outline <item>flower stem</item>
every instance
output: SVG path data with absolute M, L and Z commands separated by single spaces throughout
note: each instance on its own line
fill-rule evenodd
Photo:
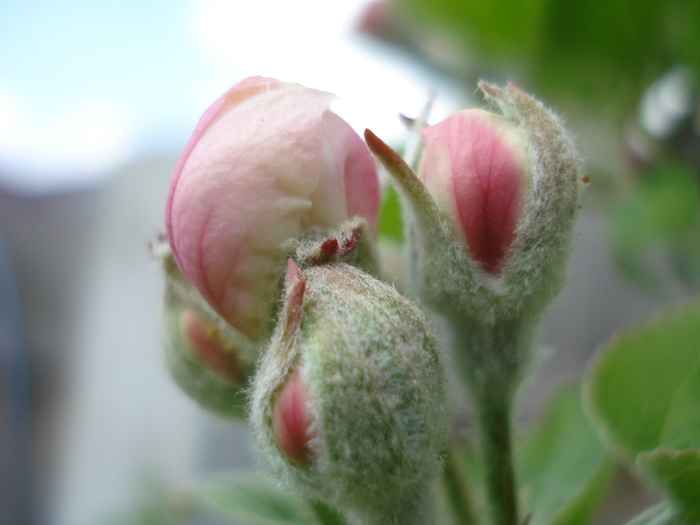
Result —
M 497 395 L 486 399 L 482 398 L 480 414 L 481 432 L 481 445 L 484 462 L 486 479 L 486 487 L 490 505 L 493 525 L 518 525 L 518 514 L 512 448 L 510 401 L 509 397 Z
M 472 508 L 471 495 L 469 491 L 469 487 L 459 463 L 461 458 L 458 456 L 459 452 L 454 443 L 448 443 L 447 450 L 445 456 L 445 467 L 443 473 L 442 480 L 449 505 L 456 520 L 461 525 L 473 525 L 477 523 Z

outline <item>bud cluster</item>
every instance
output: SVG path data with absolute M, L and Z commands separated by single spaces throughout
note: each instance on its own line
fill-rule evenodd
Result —
M 507 428 L 510 397 L 530 355 L 541 312 L 561 286 L 583 179 L 579 157 L 560 121 L 541 104 L 511 85 L 506 89 L 479 83 L 488 101 L 500 108 L 500 115 L 480 110 L 465 110 L 422 130 L 424 153 L 416 174 L 398 155 L 367 129 L 364 143 L 346 122 L 329 110 L 332 94 L 257 76 L 235 85 L 206 111 L 177 163 L 165 209 L 169 252 L 163 257 L 167 278 L 165 313 L 169 365 L 179 386 L 206 407 L 227 415 L 240 416 L 246 406 L 262 458 L 284 483 L 313 501 L 322 501 L 342 511 L 351 524 L 424 525 L 435 522 L 432 483 L 439 474 L 450 422 L 444 358 L 434 331 L 419 307 L 380 280 L 376 256 L 379 185 L 372 153 L 391 173 L 402 197 L 407 219 L 411 287 L 427 305 L 445 316 L 453 330 L 454 355 L 472 389 L 484 426 L 485 451 L 496 459 L 486 481 L 494 494 L 507 494 L 496 522 L 517 523 Z

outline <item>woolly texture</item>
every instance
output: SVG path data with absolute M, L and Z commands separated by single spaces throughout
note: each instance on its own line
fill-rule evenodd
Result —
M 543 309 L 560 289 L 563 283 L 567 256 L 570 250 L 574 221 L 582 189 L 582 164 L 572 140 L 558 118 L 537 101 L 511 85 L 506 90 L 481 82 L 479 86 L 489 101 L 500 108 L 504 116 L 512 121 L 521 135 L 527 151 L 529 177 L 525 185 L 515 237 L 496 275 L 483 272 L 478 261 L 470 257 L 462 236 L 435 203 L 426 186 L 394 152 L 369 131 L 365 133 L 367 144 L 392 175 L 406 204 L 410 260 L 413 285 L 427 303 L 450 319 L 460 351 L 455 355 L 477 396 L 493 395 L 494 389 L 507 399 L 526 366 Z
M 229 325 L 210 308 L 194 288 L 182 275 L 170 254 L 162 258 L 166 274 L 166 288 L 164 308 L 164 329 L 163 337 L 168 369 L 177 385 L 204 408 L 223 416 L 240 418 L 245 416 L 246 399 L 245 392 L 249 385 L 259 352 L 257 346 Z
M 432 329 L 419 309 L 389 286 L 346 264 L 314 265 L 302 270 L 298 280 L 288 277 L 285 305 L 269 347 L 261 360 L 253 386 L 251 416 L 261 456 L 289 487 L 344 511 L 354 523 L 389 525 L 431 523 L 429 503 L 419 513 L 411 502 L 417 498 L 424 502 L 431 500 L 431 483 L 440 471 L 440 451 L 445 445 L 449 419 L 442 357 Z M 273 426 L 273 415 L 280 390 L 292 374 L 298 374 L 306 385 L 311 437 L 307 466 L 294 461 L 281 451 Z M 302 287 L 304 300 L 299 300 Z

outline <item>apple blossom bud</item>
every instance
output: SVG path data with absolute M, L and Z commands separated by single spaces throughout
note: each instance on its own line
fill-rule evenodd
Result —
M 442 358 L 433 330 L 419 309 L 389 286 L 344 263 L 314 265 L 301 269 L 290 258 L 286 280 L 286 293 L 278 325 L 258 367 L 252 390 L 251 419 L 262 457 L 288 486 L 343 511 L 351 522 L 377 525 L 431 523 L 431 484 L 441 469 L 440 453 L 447 438 L 449 415 Z
M 505 90 L 481 81 L 479 85 L 487 100 L 499 108 L 503 116 L 477 111 L 461 112 L 438 125 L 424 130 L 425 150 L 419 176 L 390 148 L 368 129 L 365 134 L 367 144 L 393 177 L 406 204 L 412 287 L 426 303 L 444 315 L 452 328 L 455 345 L 461 347 L 455 356 L 478 401 L 492 402 L 496 393 L 508 399 L 527 368 L 543 311 L 562 286 L 584 179 L 581 160 L 571 138 L 558 117 L 533 98 L 510 84 Z
M 283 244 L 311 229 L 332 229 L 354 216 L 365 218 L 371 236 L 375 233 L 379 201 L 379 190 L 374 164 L 363 142 L 346 122 L 329 110 L 333 95 L 294 84 L 255 77 L 244 80 L 229 90 L 205 112 L 179 159 L 171 182 L 166 209 L 166 224 L 169 242 L 177 265 L 214 310 L 236 329 L 253 339 L 263 339 L 270 329 L 274 303 L 278 298 L 284 261 Z
M 166 289 L 164 311 L 164 343 L 168 367 L 175 381 L 185 392 L 202 406 L 219 414 L 230 417 L 244 417 L 246 401 L 245 392 L 249 385 L 259 350 L 249 339 L 229 325 L 207 305 L 198 293 L 180 272 L 170 254 L 161 255 L 166 274 Z
M 462 235 L 470 254 L 487 273 L 496 274 L 516 236 L 516 230 L 522 211 L 522 200 L 529 168 L 525 143 L 515 123 L 499 115 L 476 109 L 458 112 L 436 125 L 422 129 L 425 151 L 418 173 L 439 205 L 448 216 L 457 232 Z

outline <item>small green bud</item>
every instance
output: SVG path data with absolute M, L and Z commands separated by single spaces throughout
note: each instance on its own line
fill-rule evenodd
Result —
M 261 455 L 285 484 L 312 499 L 320 500 L 343 511 L 353 523 L 389 525 L 431 523 L 431 484 L 441 469 L 440 453 L 446 442 L 449 418 L 442 356 L 434 332 L 419 309 L 391 287 L 344 263 L 313 265 L 301 270 L 290 258 L 285 283 L 286 294 L 276 330 L 259 365 L 252 389 L 251 418 Z
M 168 368 L 177 385 L 202 406 L 221 415 L 240 418 L 245 416 L 246 399 L 245 392 L 249 385 L 258 353 L 257 347 L 246 337 L 228 324 L 209 306 L 190 283 L 183 277 L 165 244 L 160 256 L 166 275 L 166 288 L 164 308 L 164 343 Z

